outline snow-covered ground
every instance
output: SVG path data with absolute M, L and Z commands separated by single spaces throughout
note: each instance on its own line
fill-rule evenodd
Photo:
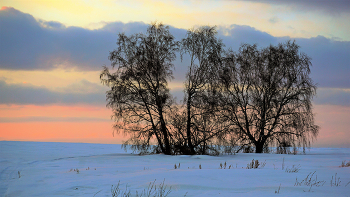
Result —
M 158 185 L 164 182 L 170 192 L 169 196 L 275 196 L 350 196 L 350 167 L 339 167 L 344 160 L 350 161 L 350 149 L 340 148 L 313 148 L 302 154 L 293 155 L 240 153 L 235 155 L 207 156 L 198 155 L 192 156 L 181 156 L 151 155 L 139 156 L 123 150 L 120 145 L 68 143 L 22 142 L 14 142 L 0 141 L 0 196 L 97 196 L 112 196 L 111 187 L 120 183 L 119 187 L 122 193 L 126 188 L 135 197 L 136 191 L 140 193 L 148 188 L 150 181 Z M 261 163 L 267 162 L 265 166 L 255 169 L 245 169 L 252 159 L 257 160 Z M 300 171 L 288 173 L 285 169 L 290 169 L 294 166 Z M 173 168 L 180 164 L 178 169 Z

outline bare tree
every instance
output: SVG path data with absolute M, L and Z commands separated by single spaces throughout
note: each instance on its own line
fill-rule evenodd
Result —
M 142 150 L 149 148 L 151 141 L 155 138 L 158 150 L 166 154 L 172 154 L 169 131 L 167 126 L 166 113 L 170 108 L 172 101 L 168 86 L 168 82 L 173 76 L 172 71 L 173 65 L 172 61 L 176 58 L 175 54 L 178 49 L 178 42 L 175 41 L 173 36 L 169 31 L 169 27 L 162 24 L 153 23 L 148 27 L 146 35 L 139 33 L 127 37 L 124 33 L 120 33 L 117 43 L 117 49 L 111 52 L 109 58 L 112 68 L 117 67 L 115 73 L 110 73 L 109 69 L 105 67 L 100 76 L 101 82 L 111 88 L 106 94 L 107 107 L 112 108 L 116 122 L 117 132 L 121 129 L 131 138 L 123 144 L 133 144 L 135 149 Z
M 216 76 L 215 74 L 220 62 L 221 54 L 223 50 L 223 44 L 221 40 L 216 37 L 217 33 L 215 27 L 203 26 L 196 29 L 188 30 L 185 38 L 181 42 L 182 55 L 187 53 L 190 57 L 190 64 L 186 75 L 185 88 L 185 97 L 184 102 L 186 110 L 185 109 L 182 115 L 186 117 L 186 129 L 185 136 L 189 151 L 185 154 L 196 154 L 195 147 L 203 143 L 205 144 L 207 140 L 215 136 L 211 132 L 204 128 L 204 124 L 208 122 L 210 118 L 215 118 L 209 113 L 208 115 L 208 110 L 210 98 L 209 97 L 212 79 Z
M 311 100 L 316 93 L 316 86 L 309 76 L 311 63 L 309 57 L 305 54 L 299 52 L 299 46 L 293 42 L 289 41 L 277 46 L 271 46 L 258 50 L 256 45 L 250 45 L 246 44 L 242 45 L 237 53 L 232 52 L 227 53 L 225 62 L 220 73 L 220 89 L 217 90 L 221 93 L 220 104 L 224 121 L 228 121 L 231 126 L 232 133 L 240 142 L 241 146 L 255 146 L 255 153 L 261 153 L 268 144 L 273 144 L 279 146 L 309 146 L 311 140 L 317 137 L 319 127 L 314 122 Z

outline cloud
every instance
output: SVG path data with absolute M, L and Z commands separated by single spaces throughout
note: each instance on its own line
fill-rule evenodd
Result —
M 262 3 L 266 4 L 282 6 L 286 6 L 291 8 L 295 10 L 304 11 L 321 11 L 330 14 L 336 15 L 342 13 L 350 13 L 350 4 L 348 0 L 266 0 L 262 1 L 258 0 L 249 0 L 247 1 Z M 240 1 L 242 0 L 237 0 Z
M 121 22 L 105 22 L 103 28 L 92 30 L 75 27 L 66 27 L 58 22 L 37 20 L 30 15 L 11 8 L 0 10 L 0 37 L 2 38 L 0 48 L 0 69 L 19 70 L 51 70 L 57 67 L 61 67 L 76 68 L 81 71 L 101 70 L 101 66 L 110 64 L 108 59 L 109 51 L 116 49 L 117 33 L 124 32 L 129 35 L 135 33 L 145 32 L 147 28 L 147 24 L 140 22 L 123 23 Z M 258 44 L 259 47 L 265 47 L 271 44 L 275 45 L 290 39 L 295 39 L 297 44 L 301 46 L 300 51 L 304 52 L 311 57 L 313 66 L 311 75 L 315 82 L 321 87 L 350 88 L 350 59 L 348 54 L 350 54 L 350 42 L 326 38 L 322 36 L 307 38 L 273 37 L 270 33 L 260 31 L 250 26 L 233 24 L 229 26 L 218 26 L 219 38 L 222 38 L 227 48 L 238 49 L 241 43 Z M 186 55 L 182 62 L 179 57 L 174 61 L 175 67 L 174 75 L 176 81 L 184 81 L 189 59 Z M 186 35 L 186 30 L 173 27 L 170 28 L 171 33 L 179 40 Z
M 47 21 L 39 20 L 40 24 L 44 26 L 46 28 L 59 29 L 63 29 L 67 27 L 63 24 L 59 22 L 53 21 Z
M 108 89 L 108 87 L 98 84 L 92 83 L 86 80 L 82 80 L 64 87 L 58 88 L 51 90 L 43 86 L 35 86 L 27 83 L 17 84 L 9 84 L 2 80 L 0 80 L 0 104 L 4 104 L 8 105 L 12 104 L 25 105 L 31 104 L 36 105 L 50 105 L 54 104 L 65 105 L 80 104 L 99 105 L 106 106 L 106 99 L 105 94 Z M 178 103 L 183 99 L 184 94 L 182 88 L 176 87 L 170 90 L 171 93 Z M 0 118 L 0 122 L 15 122 L 21 120 L 17 118 Z M 23 121 L 34 121 L 42 119 L 42 117 L 29 117 L 29 119 L 23 119 Z M 43 118 L 43 120 L 48 121 L 54 121 L 52 120 Z M 56 121 L 60 121 L 60 119 L 53 119 Z M 90 119 L 96 121 L 101 121 L 96 119 Z M 79 121 L 75 119 L 71 121 Z
M 226 48 L 231 48 L 235 50 L 237 50 L 242 43 L 254 44 L 258 44 L 261 47 L 265 47 L 270 45 L 271 44 L 276 44 L 281 40 L 286 40 L 286 39 L 275 37 L 265 32 L 260 31 L 252 27 L 245 25 L 236 25 L 234 24 L 228 27 L 219 27 L 218 30 L 219 37 L 221 38 L 226 46 Z
M 324 105 L 335 105 L 350 106 L 350 89 L 332 88 L 321 88 L 317 89 L 317 95 L 315 99 L 314 97 L 314 102 L 315 104 Z
M 329 39 L 322 36 L 312 38 L 308 39 L 302 38 L 297 38 L 296 41 L 301 47 L 301 51 L 305 53 L 312 58 L 312 65 L 311 72 L 312 70 L 311 76 L 314 80 L 320 87 L 339 88 L 350 88 L 350 48 L 350 41 L 338 41 Z
M 278 43 L 285 42 L 288 40 L 296 40 L 296 43 L 301 47 L 299 51 L 305 53 L 312 58 L 311 77 L 317 83 L 319 87 L 338 88 L 350 88 L 350 45 L 350 41 L 342 41 L 334 40 L 320 36 L 309 38 L 307 38 L 274 37 L 267 33 L 255 29 L 249 26 L 232 25 L 227 28 L 219 28 L 219 35 L 227 47 L 231 47 L 233 50 L 237 50 L 242 43 L 254 44 L 258 44 L 259 47 L 266 47 L 270 45 L 277 45 Z
M 111 51 L 116 47 L 117 33 L 123 31 L 127 33 L 138 33 L 146 30 L 146 24 L 137 22 L 125 24 L 119 22 L 106 24 L 103 28 L 96 30 L 91 30 L 78 27 L 66 27 L 59 22 L 51 21 L 36 20 L 33 16 L 21 12 L 12 8 L 0 9 L 0 25 L 1 29 L 0 34 L 1 39 L 0 52 L 0 68 L 4 69 L 19 70 L 48 70 L 60 67 L 75 67 L 81 70 L 101 70 L 102 65 L 107 65 L 110 63 L 108 59 L 109 51 Z
M 84 79 L 81 80 L 81 81 L 70 84 L 64 87 L 60 87 L 54 88 L 54 92 L 55 91 L 63 93 L 72 93 L 85 94 L 90 93 L 88 94 L 95 93 L 103 93 L 108 90 L 108 87 L 101 84 L 92 83 Z
M 280 19 L 277 17 L 275 16 L 271 18 L 270 17 L 269 22 L 273 24 L 278 23 Z
M 32 104 L 37 105 L 60 104 L 87 104 L 98 105 L 106 103 L 105 98 L 104 90 L 102 87 L 100 91 L 91 93 L 79 93 L 70 91 L 66 92 L 61 92 L 53 91 L 43 87 L 39 87 L 28 84 L 8 84 L 3 81 L 0 81 L 0 88 L 1 92 L 0 97 L 0 104 Z M 88 82 L 81 82 L 86 84 Z M 69 90 L 72 87 L 68 87 Z

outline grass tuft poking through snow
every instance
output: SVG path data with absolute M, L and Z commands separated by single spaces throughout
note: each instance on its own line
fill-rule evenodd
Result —
M 278 190 L 275 190 L 275 193 L 278 194 L 279 194 L 281 185 L 280 183 Z
M 296 166 L 294 165 L 290 168 L 287 167 L 285 171 L 285 172 L 290 173 L 295 173 L 299 172 L 300 168 L 301 168 L 300 164 Z
M 331 188 L 333 186 L 337 187 L 341 185 L 340 184 L 341 182 L 339 176 L 337 179 L 337 174 L 336 172 L 334 178 L 332 175 L 332 178 L 330 182 Z
M 122 197 L 126 197 L 130 196 L 131 192 L 128 190 L 128 186 L 126 183 L 126 187 L 124 191 L 123 191 L 119 188 L 120 184 L 120 180 L 116 186 L 112 185 L 111 187 L 111 191 L 112 197 L 117 197 L 121 196 Z
M 350 161 L 346 163 L 346 160 L 342 161 L 342 163 L 340 167 L 350 167 Z
M 158 186 L 155 184 L 156 180 L 155 180 L 152 182 L 150 182 L 148 187 L 147 190 L 145 189 L 139 194 L 138 190 L 137 192 L 136 190 L 135 195 L 137 197 L 167 197 L 171 192 L 171 185 L 167 190 L 168 186 L 164 184 L 165 180 L 165 178 Z M 132 196 L 132 194 L 130 190 L 129 191 L 127 183 L 126 186 L 125 190 L 122 190 L 118 187 L 120 187 L 120 180 L 116 186 L 111 185 L 111 191 L 112 197 L 128 197 Z
M 304 179 L 300 182 L 299 183 L 296 177 L 296 181 L 294 186 L 301 186 L 303 185 L 308 186 L 310 187 L 308 191 L 303 190 L 305 191 L 303 192 L 310 192 L 312 187 L 314 186 L 319 187 L 324 185 L 326 181 L 319 181 L 317 180 L 317 176 L 316 174 L 314 178 L 314 174 L 317 172 L 315 170 L 314 172 L 310 172 L 306 177 L 305 179 Z
M 258 160 L 254 160 L 254 158 L 249 164 L 248 162 L 246 169 L 252 169 L 263 168 L 266 164 L 266 160 L 263 162 L 261 163 L 260 164 Z

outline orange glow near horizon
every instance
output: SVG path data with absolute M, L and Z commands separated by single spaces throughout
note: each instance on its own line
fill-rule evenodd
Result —
M 53 142 L 72 142 L 95 143 L 104 143 L 109 144 L 114 143 L 119 144 L 127 139 L 122 133 L 113 135 L 113 123 L 109 118 L 112 113 L 111 110 L 103 106 L 92 106 L 88 105 L 72 106 L 61 106 L 57 105 L 47 106 L 23 105 L 0 105 L 0 120 L 14 118 L 14 121 L 0 121 L 0 140 L 13 141 L 30 141 Z M 327 105 L 314 105 L 316 124 L 320 126 L 320 133 L 316 140 L 311 147 L 345 147 L 350 148 L 350 134 L 347 127 L 348 123 L 348 117 L 350 117 L 350 107 Z M 34 117 L 43 117 L 52 118 L 47 121 L 43 120 L 15 121 L 19 118 Z M 82 118 L 78 121 L 66 121 L 70 118 Z M 63 117 L 68 119 L 58 119 Z M 98 119 L 95 122 L 94 118 Z
M 108 120 L 112 114 L 112 111 L 104 106 L 82 105 L 71 105 L 73 106 L 65 105 L 45 105 L 41 106 L 33 105 L 0 105 L 0 117 L 14 118 L 19 117 L 80 117 L 80 118 L 84 117 L 93 118 L 93 117 L 98 118 L 104 118 Z
M 13 141 L 28 141 L 51 142 L 71 142 L 94 143 L 117 144 L 121 144 L 125 138 L 122 134 L 112 135 L 112 123 L 108 122 L 26 122 L 24 123 L 0 123 L 0 140 Z
M 104 106 L 81 105 L 69 106 L 50 105 L 46 106 L 26 105 L 0 105 L 0 134 L 0 140 L 13 141 L 38 141 L 61 142 L 74 142 L 97 143 L 121 143 L 125 138 L 123 134 L 115 134 L 113 138 L 113 122 L 110 118 L 112 112 Z M 28 122 L 24 120 L 29 119 Z

